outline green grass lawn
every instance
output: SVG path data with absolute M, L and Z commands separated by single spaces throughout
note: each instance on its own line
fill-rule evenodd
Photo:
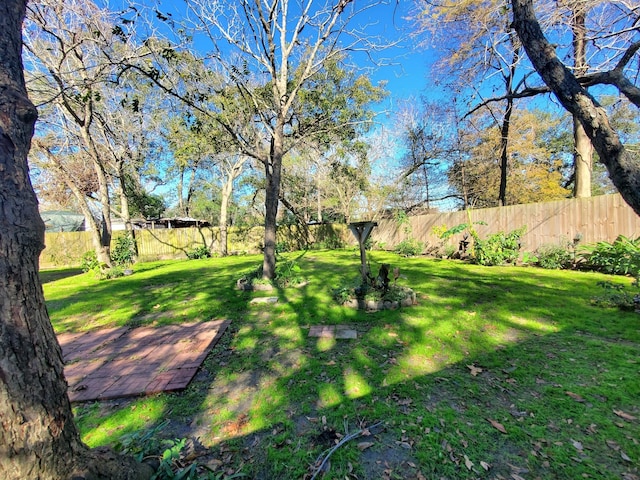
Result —
M 42 272 L 48 308 L 56 333 L 119 326 L 155 325 L 226 318 L 233 322 L 190 385 L 184 392 L 134 399 L 78 405 L 74 411 L 85 442 L 91 446 L 114 445 L 125 435 L 155 428 L 153 439 L 197 438 L 204 448 L 195 460 L 215 472 L 210 478 L 224 478 L 234 473 L 261 479 L 310 479 L 316 459 L 345 435 L 381 421 L 384 426 L 339 447 L 331 457 L 324 479 L 597 478 L 640 478 L 640 315 L 591 305 L 591 298 L 602 292 L 597 283 L 605 280 L 630 286 L 630 279 L 592 273 L 513 267 L 487 267 L 423 258 L 405 258 L 377 251 L 369 253 L 374 272 L 382 261 L 401 268 L 398 283 L 416 290 L 418 306 L 367 314 L 337 305 L 331 298 L 331 289 L 357 280 L 360 265 L 357 251 L 309 251 L 298 260 L 308 286 L 254 293 L 235 290 L 235 280 L 261 263 L 261 256 L 137 264 L 133 275 L 103 282 L 76 271 Z M 357 341 L 308 338 L 310 325 L 350 324 L 358 333 Z M 252 297 L 278 295 L 276 305 L 249 305 Z

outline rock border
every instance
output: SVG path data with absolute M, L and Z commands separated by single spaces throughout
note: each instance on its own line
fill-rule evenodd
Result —
M 253 283 L 252 281 L 242 278 L 236 281 L 236 289 L 243 291 L 273 291 L 276 287 L 270 284 L 260 283 Z M 309 281 L 305 281 L 301 283 L 286 288 L 302 288 L 309 285 Z
M 260 283 L 256 284 L 246 279 L 242 278 L 237 280 L 236 285 L 236 289 L 244 291 L 271 291 L 275 288 L 270 284 L 262 284 Z
M 377 301 L 373 300 L 366 300 L 362 298 L 353 298 L 343 303 L 343 306 L 360 310 L 364 310 L 368 312 L 375 312 L 385 310 L 395 310 L 401 307 L 408 307 L 417 305 L 417 300 L 416 293 L 411 289 L 407 297 L 400 301 L 380 300 Z

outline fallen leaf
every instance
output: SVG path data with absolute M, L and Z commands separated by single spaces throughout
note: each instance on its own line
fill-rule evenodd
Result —
M 483 371 L 483 369 L 472 364 L 473 365 L 467 365 L 467 366 L 470 370 L 470 372 L 472 376 L 476 376 Z
M 361 442 L 357 444 L 357 448 L 361 451 L 363 451 L 374 445 L 374 443 L 372 442 Z
M 629 421 L 634 421 L 637 419 L 636 417 L 625 412 L 620 410 L 613 410 L 614 413 L 621 418 L 622 418 Z
M 470 470 L 471 470 L 474 465 L 474 463 L 470 461 L 470 460 L 467 455 L 464 455 L 465 465 L 469 471 Z
M 583 397 L 582 397 L 578 394 L 568 391 L 565 392 L 565 393 L 576 401 L 582 403 L 586 402 L 585 401 Z
M 630 457 L 623 451 L 621 451 L 620 454 L 622 459 L 628 462 L 632 462 L 631 461 Z
M 572 439 L 571 441 L 574 447 L 575 448 L 580 452 L 584 451 L 583 450 L 583 445 L 579 442 Z
M 494 420 L 490 419 L 486 419 L 491 423 L 492 426 L 502 433 L 506 434 L 507 432 L 504 426 L 498 422 Z
M 487 471 L 492 467 L 487 462 L 481 461 L 480 464 L 485 471 Z
M 613 450 L 616 451 L 620 450 L 620 447 L 617 442 L 616 442 L 612 440 L 606 440 L 606 444 Z

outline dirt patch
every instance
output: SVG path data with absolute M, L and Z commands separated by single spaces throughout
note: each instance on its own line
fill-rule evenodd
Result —
M 417 462 L 413 456 L 411 449 L 404 448 L 396 444 L 391 434 L 385 433 L 375 436 L 373 441 L 374 445 L 362 451 L 360 458 L 360 464 L 365 472 L 363 478 L 370 479 L 384 479 L 401 478 L 409 480 L 426 478 L 416 468 Z

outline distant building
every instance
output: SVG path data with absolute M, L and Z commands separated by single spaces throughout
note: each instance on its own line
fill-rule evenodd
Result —
M 174 218 L 142 219 L 130 219 L 134 229 L 167 229 L 178 228 L 201 227 L 207 227 L 211 225 L 209 221 L 188 217 L 174 217 Z M 125 230 L 124 222 L 120 220 L 112 222 L 112 227 L 114 231 L 119 230 Z
M 40 213 L 41 217 L 45 224 L 45 232 L 64 232 L 85 231 L 85 219 L 84 215 L 70 211 L 42 211 Z

